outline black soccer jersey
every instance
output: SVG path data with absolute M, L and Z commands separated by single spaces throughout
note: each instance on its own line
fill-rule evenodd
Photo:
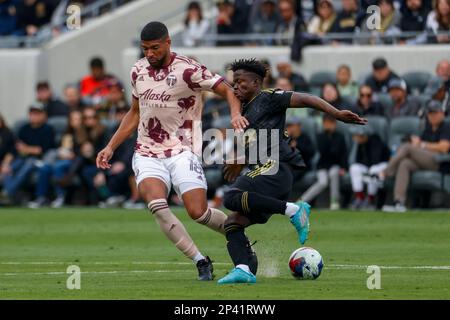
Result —
M 298 149 L 289 147 L 289 142 L 290 138 L 285 134 L 286 109 L 290 106 L 290 102 L 293 92 L 274 89 L 261 90 L 262 91 L 248 103 L 243 106 L 242 114 L 249 121 L 249 125 L 245 131 L 247 135 L 252 128 L 256 134 L 248 135 L 251 139 L 246 143 L 247 153 L 250 146 L 257 144 L 258 148 L 264 148 L 263 152 L 259 152 L 258 157 L 258 162 L 264 163 L 268 160 L 260 155 L 268 155 L 270 159 L 279 159 L 280 161 L 288 163 L 295 167 L 305 167 L 305 164 Z M 271 141 L 271 130 L 278 130 L 278 141 Z M 276 144 L 279 149 L 279 154 L 272 154 L 272 149 Z M 262 135 L 266 135 L 267 143 L 260 143 Z M 266 132 L 260 130 L 266 128 Z

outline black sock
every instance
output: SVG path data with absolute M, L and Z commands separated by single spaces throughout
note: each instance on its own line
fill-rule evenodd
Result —
M 249 265 L 249 257 L 247 243 L 248 241 L 246 235 L 245 237 L 244 229 L 238 229 L 240 230 L 235 230 L 226 234 L 226 237 L 228 241 L 227 246 L 228 251 L 231 258 L 235 266 L 240 264 Z
M 286 202 L 270 197 L 262 195 L 258 193 L 252 192 L 244 192 L 242 195 L 242 205 L 246 213 L 250 212 L 255 213 L 270 213 L 268 214 L 277 213 L 284 214 L 286 207 Z

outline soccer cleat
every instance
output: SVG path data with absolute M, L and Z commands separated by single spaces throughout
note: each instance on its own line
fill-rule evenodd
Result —
M 290 221 L 294 226 L 298 234 L 300 244 L 304 244 L 308 238 L 308 235 L 310 227 L 309 220 L 310 212 L 310 208 L 311 206 L 306 202 L 303 201 L 296 203 L 299 207 L 299 209 L 290 219 Z
M 214 276 L 213 275 L 213 266 L 212 262 L 208 256 L 204 259 L 197 262 L 196 266 L 198 270 L 198 280 L 203 281 L 209 281 L 213 280 Z
M 231 272 L 224 277 L 219 280 L 218 279 L 218 284 L 225 284 L 244 283 L 256 283 L 256 276 L 249 272 L 247 272 L 239 268 L 234 268 Z

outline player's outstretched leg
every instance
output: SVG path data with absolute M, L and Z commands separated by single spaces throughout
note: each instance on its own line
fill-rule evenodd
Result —
M 157 199 L 150 202 L 148 206 L 151 212 L 154 216 L 164 234 L 170 239 L 181 252 L 194 261 L 199 273 L 198 279 L 204 281 L 213 280 L 213 266 L 210 258 L 202 255 L 185 228 L 181 222 L 171 211 L 168 206 L 166 199 Z
M 224 204 L 227 209 L 247 214 L 254 213 L 252 214 L 265 213 L 282 214 L 287 215 L 294 226 L 298 234 L 299 242 L 303 245 L 308 238 L 309 228 L 310 205 L 306 202 L 302 201 L 296 203 L 288 202 L 254 192 L 243 191 L 238 189 L 232 189 L 225 194 Z
M 247 283 L 256 283 L 256 277 L 255 275 L 257 267 L 256 256 L 249 246 L 249 242 L 244 232 L 245 226 L 239 223 L 239 214 L 235 213 L 235 214 L 230 215 L 225 224 L 226 236 L 228 242 L 227 247 L 229 253 L 235 267 L 231 271 L 231 272 L 217 282 L 220 284 Z
M 294 203 L 286 203 L 286 215 L 290 216 L 290 221 L 297 231 L 300 244 L 304 244 L 308 238 L 309 231 L 310 227 L 309 218 L 311 212 L 310 210 L 311 206 L 307 202 L 301 201 Z

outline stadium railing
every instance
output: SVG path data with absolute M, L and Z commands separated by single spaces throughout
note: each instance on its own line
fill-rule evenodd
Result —
M 317 38 L 324 43 L 330 43 L 334 41 L 342 41 L 351 44 L 367 44 L 367 41 L 373 40 L 374 44 L 398 44 L 402 41 L 414 38 L 421 37 L 424 45 L 429 40 L 434 38 L 438 35 L 445 35 L 450 36 L 450 32 L 440 32 L 436 34 L 432 32 L 422 31 L 420 32 L 400 32 L 392 34 L 385 34 L 368 32 L 336 33 L 329 33 Z M 249 43 L 256 42 L 263 45 L 271 45 L 291 43 L 293 39 L 290 35 L 279 33 L 252 33 L 226 34 L 208 33 L 200 41 L 200 47 L 211 43 L 230 42 L 234 42 Z

